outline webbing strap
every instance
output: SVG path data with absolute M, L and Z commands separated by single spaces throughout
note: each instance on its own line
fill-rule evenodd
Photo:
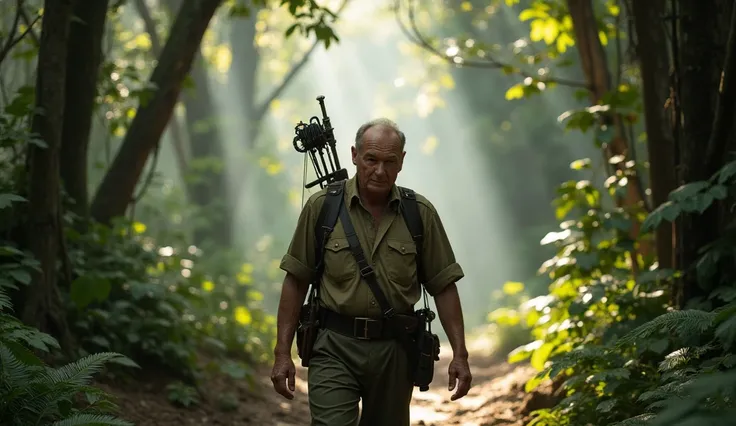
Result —
M 422 252 L 423 246 L 423 223 L 419 211 L 415 193 L 413 190 L 403 187 L 399 187 L 400 192 L 402 199 L 400 207 L 401 212 L 408 229 L 416 246 L 416 261 L 419 284 L 422 285 L 426 283 L 424 273 Z
M 340 209 L 340 220 L 343 226 L 349 246 L 358 266 L 360 274 L 366 281 L 377 300 L 385 318 L 389 318 L 393 316 L 395 312 L 384 293 L 381 289 L 377 281 L 375 271 L 367 260 L 364 253 L 352 222 L 350 218 L 348 210 L 343 203 Z
M 315 277 L 313 287 L 316 291 L 319 286 L 324 268 L 324 249 L 327 240 L 334 229 L 343 201 L 343 191 L 345 180 L 328 184 L 327 193 L 318 217 L 315 232 Z

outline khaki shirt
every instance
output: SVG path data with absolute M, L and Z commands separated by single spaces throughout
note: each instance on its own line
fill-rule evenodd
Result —
M 410 313 L 421 296 L 416 267 L 416 246 L 399 210 L 400 196 L 398 189 L 394 186 L 387 211 L 376 229 L 372 216 L 362 204 L 358 195 L 356 180 L 354 176 L 346 182 L 344 194 L 345 202 L 366 258 L 375 270 L 377 280 L 392 307 L 399 313 Z M 320 290 L 322 303 L 329 309 L 347 315 L 356 316 L 381 317 L 381 310 L 368 284 L 360 275 L 339 218 L 326 244 L 324 256 L 325 264 Z M 433 205 L 424 197 L 417 194 L 418 207 L 424 226 L 423 264 L 426 290 L 433 297 L 448 285 L 464 278 L 464 273 L 455 259 L 452 248 L 440 219 Z M 290 245 L 280 264 L 281 269 L 292 274 L 302 283 L 311 283 L 315 275 L 315 225 L 326 195 L 326 188 L 308 198 L 301 213 Z

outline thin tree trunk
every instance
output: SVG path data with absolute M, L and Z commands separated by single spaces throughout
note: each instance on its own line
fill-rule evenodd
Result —
M 29 210 L 27 240 L 31 251 L 40 264 L 40 272 L 34 272 L 24 305 L 22 317 L 24 322 L 56 336 L 64 349 L 68 351 L 71 345 L 71 338 L 58 290 L 56 265 L 60 246 L 60 181 L 59 160 L 65 103 L 65 84 L 68 37 L 72 6 L 70 0 L 45 0 L 38 62 L 36 93 L 37 112 L 33 115 L 31 129 L 47 146 L 42 148 L 34 144 L 29 144 Z
M 596 21 L 591 0 L 567 0 L 567 5 L 573 24 L 577 47 L 580 57 L 583 70 L 589 87 L 591 103 L 596 106 L 611 89 L 611 77 L 604 49 L 600 40 Z M 616 156 L 631 157 L 622 119 L 620 115 L 615 113 L 603 115 L 603 122 L 612 128 L 614 133 L 611 142 L 604 146 L 604 152 L 606 160 Z M 636 211 L 647 207 L 643 194 L 643 188 L 638 176 L 631 169 L 623 199 L 615 199 L 618 205 L 627 209 Z M 631 261 L 633 272 L 637 274 L 639 268 L 637 254 L 645 256 L 650 254 L 651 248 L 646 241 L 639 241 L 639 250 L 633 251 Z M 641 225 L 637 220 L 633 220 L 633 225 L 629 235 L 631 239 L 636 241 L 640 232 Z M 622 161 L 615 167 L 622 167 L 626 162 Z
M 685 183 L 708 179 L 718 166 L 706 164 L 707 141 L 711 140 L 711 134 L 716 118 L 716 106 L 720 88 L 733 2 L 729 0 L 712 0 L 708 2 L 698 2 L 694 0 L 679 0 L 680 29 L 679 40 L 680 65 L 679 69 L 680 89 L 679 96 L 683 121 L 680 144 L 681 159 L 680 170 L 680 180 Z M 681 218 L 677 232 L 681 233 L 678 268 L 684 272 L 683 278 L 673 292 L 675 301 L 680 308 L 686 307 L 689 302 L 707 297 L 710 289 L 706 286 L 718 281 L 711 279 L 699 280 L 694 268 L 700 257 L 699 250 L 720 236 L 718 208 L 710 208 L 701 215 L 691 214 Z M 734 76 L 727 76 L 729 81 Z
M 196 59 L 190 74 L 194 82 L 194 88 L 186 91 L 184 95 L 192 161 L 202 161 L 205 166 L 200 169 L 192 170 L 192 174 L 186 182 L 191 202 L 208 213 L 207 226 L 194 230 L 195 245 L 202 245 L 208 241 L 224 248 L 232 246 L 232 206 L 229 202 L 228 177 L 226 166 L 227 160 L 221 135 L 218 131 L 218 118 L 209 85 L 208 76 L 204 61 L 201 56 Z M 221 167 L 215 167 L 218 162 Z
M 150 80 L 158 87 L 151 99 L 141 105 L 125 137 L 121 147 L 97 191 L 91 209 L 92 217 L 99 222 L 109 224 L 113 218 L 125 215 L 127 208 L 132 200 L 135 189 L 150 154 L 158 144 L 165 128 L 170 119 L 181 90 L 182 83 L 189 71 L 205 31 L 222 0 L 184 1 L 174 22 L 168 39 Z
M 665 107 L 670 95 L 669 73 L 670 61 L 667 46 L 668 42 L 665 32 L 664 19 L 666 8 L 666 0 L 632 1 L 633 16 L 636 33 L 636 47 L 642 76 L 644 115 L 647 137 L 647 145 L 650 168 L 650 185 L 652 193 L 653 209 L 667 201 L 669 194 L 676 186 L 674 149 L 675 144 L 670 116 Z M 656 231 L 656 249 L 659 268 L 672 268 L 674 264 L 673 224 L 665 221 Z
M 188 170 L 187 152 L 185 145 L 178 117 L 173 114 L 168 124 L 176 162 L 181 179 L 185 180 Z M 156 58 L 160 57 L 162 49 L 162 44 L 156 28 L 155 22 L 144 0 L 135 0 L 135 4 L 140 16 L 144 23 L 144 26 L 151 40 L 151 51 Z M 179 8 L 179 2 L 169 2 L 172 3 L 177 3 L 175 8 L 172 8 L 172 17 Z
M 66 92 L 74 95 L 66 97 L 63 130 L 61 141 L 61 159 L 60 171 L 62 182 L 67 193 L 74 201 L 71 210 L 83 219 L 78 224 L 83 230 L 86 225 L 89 211 L 87 165 L 89 140 L 100 66 L 102 58 L 102 42 L 109 0 L 77 0 L 73 13 L 78 19 L 70 23 L 69 45 L 66 63 Z

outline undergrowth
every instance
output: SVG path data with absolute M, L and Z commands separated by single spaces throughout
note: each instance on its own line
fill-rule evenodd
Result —
M 167 229 L 149 229 L 145 224 L 131 220 L 121 220 L 109 227 L 82 220 L 70 213 L 71 202 L 64 193 L 63 238 L 57 270 L 59 288 L 69 324 L 78 344 L 76 354 L 85 360 L 56 371 L 41 365 L 15 343 L 21 337 L 37 351 L 58 346 L 51 338 L 26 328 L 4 311 L 8 310 L 17 285 L 30 283 L 29 267 L 38 267 L 21 249 L 23 222 L 27 208 L 25 154 L 28 144 L 44 144 L 28 133 L 27 123 L 33 108 L 33 89 L 20 89 L 0 114 L 0 237 L 4 242 L 0 247 L 0 303 L 3 313 L 0 326 L 10 335 L 3 334 L 3 344 L 12 349 L 22 366 L 13 361 L 9 364 L 20 370 L 2 369 L 2 374 L 16 373 L 13 381 L 2 381 L 2 390 L 10 399 L 2 398 L 3 410 L 9 410 L 16 401 L 32 401 L 31 394 L 45 395 L 41 387 L 61 383 L 59 398 L 81 390 L 92 398 L 96 395 L 85 383 L 91 373 L 98 372 L 103 362 L 123 360 L 118 353 L 134 361 L 144 369 L 167 372 L 177 384 L 179 380 L 194 386 L 205 372 L 216 372 L 254 383 L 253 366 L 270 358 L 275 334 L 275 319 L 262 309 L 263 292 L 257 287 L 274 266 L 256 267 L 252 264 L 232 261 L 233 257 L 224 252 L 204 254 L 199 248 L 186 243 L 188 236 L 174 234 Z M 73 411 L 48 408 L 47 418 L 62 418 Z M 68 381 L 64 375 L 70 368 L 85 372 Z M 125 375 L 127 370 L 105 371 L 114 376 Z M 170 223 L 169 217 L 161 217 L 159 223 Z M 104 404 L 96 399 L 93 408 Z M 33 421 L 21 424 L 45 424 Z
M 8 426 L 46 425 L 61 426 L 133 426 L 128 422 L 119 419 L 112 414 L 117 408 L 110 396 L 101 390 L 90 385 L 93 376 L 101 372 L 108 362 L 136 368 L 135 362 L 115 352 L 102 352 L 89 355 L 60 367 L 52 367 L 44 363 L 37 353 L 50 353 L 60 349 L 58 342 L 51 336 L 21 323 L 14 315 L 9 292 L 29 283 L 30 272 L 39 267 L 32 258 L 5 242 L 0 242 L 0 342 L 0 424 Z
M 707 300 L 694 300 L 686 310 L 674 310 L 669 305 L 672 283 L 681 276 L 678 271 L 659 269 L 654 262 L 637 255 L 628 234 L 634 220 L 643 221 L 642 230 L 647 233 L 663 222 L 674 221 L 680 214 L 700 214 L 716 201 L 729 199 L 736 176 L 736 161 L 726 165 L 708 181 L 689 183 L 672 192 L 667 202 L 649 214 L 608 207 L 602 202 L 606 194 L 587 181 L 569 181 L 560 186 L 557 204 L 561 230 L 547 234 L 542 243 L 556 246 L 558 252 L 539 269 L 552 280 L 548 294 L 523 302 L 516 310 L 498 310 L 492 316 L 498 324 L 524 327 L 534 340 L 508 353 L 510 363 L 528 360 L 540 372 L 525 385 L 530 392 L 546 379 L 563 380 L 557 406 L 533 412 L 529 426 L 575 425 L 620 426 L 647 425 L 721 425 L 734 424 L 736 381 L 736 289 L 732 277 L 722 276 L 720 265 L 733 263 L 736 256 L 735 233 L 731 230 L 701 253 L 695 271 L 701 287 L 711 290 Z M 621 186 L 611 180 L 608 194 L 614 196 Z M 632 273 L 632 260 L 636 260 L 640 273 Z M 590 164 L 581 160 L 573 165 Z

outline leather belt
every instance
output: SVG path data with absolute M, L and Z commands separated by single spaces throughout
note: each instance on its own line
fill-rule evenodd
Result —
M 414 315 L 396 314 L 390 318 L 379 318 L 357 317 L 350 316 L 338 313 L 328 309 L 322 308 L 322 316 L 321 325 L 325 328 L 346 336 L 361 340 L 384 340 L 402 338 L 412 333 L 416 330 L 418 324 L 418 320 Z

